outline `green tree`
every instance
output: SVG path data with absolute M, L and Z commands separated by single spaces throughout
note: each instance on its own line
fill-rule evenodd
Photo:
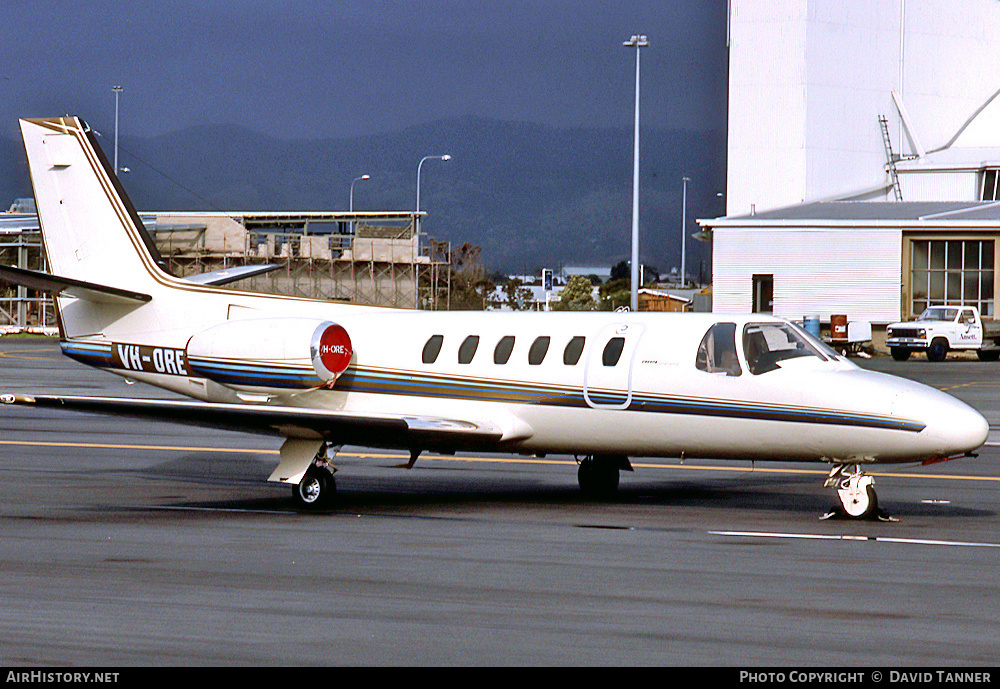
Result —
M 591 281 L 586 277 L 581 275 L 572 276 L 560 293 L 560 300 L 552 305 L 552 310 L 569 311 L 582 311 L 593 310 L 598 306 L 593 297 Z
M 485 310 L 491 303 L 492 293 L 495 287 L 481 261 L 482 248 L 467 242 L 452 251 L 451 264 L 451 292 L 450 301 L 452 310 Z
M 506 303 L 510 309 L 515 311 L 524 310 L 530 310 L 532 307 L 532 299 L 533 295 L 531 290 L 523 285 L 523 281 L 519 278 L 510 278 L 503 286 L 503 292 L 506 298 Z
M 631 287 L 630 278 L 623 277 L 610 280 L 599 287 L 600 310 L 612 311 L 623 306 L 629 306 L 631 302 Z

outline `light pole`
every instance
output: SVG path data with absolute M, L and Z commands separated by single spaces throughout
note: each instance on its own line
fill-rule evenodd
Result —
M 420 217 L 420 185 L 421 169 L 424 162 L 431 159 L 435 159 L 443 161 L 447 161 L 451 159 L 451 154 L 446 154 L 439 156 L 425 156 L 418 162 L 416 181 L 416 211 L 414 217 L 414 224 L 415 234 L 417 238 L 415 250 L 419 255 Z M 416 270 L 416 263 L 414 263 L 414 297 L 415 299 L 414 308 L 419 308 L 419 282 Z M 450 272 L 449 270 L 448 307 L 450 310 Z M 449 263 L 451 260 L 450 242 L 449 244 Z
M 431 159 L 436 159 L 446 161 L 452 159 L 450 154 L 440 156 L 426 156 L 420 160 L 418 164 L 416 182 L 416 210 L 418 214 L 420 210 L 420 183 L 421 169 L 424 162 Z
M 639 116 L 640 94 L 640 49 L 649 45 L 646 35 L 633 35 L 630 40 L 623 43 L 624 47 L 634 47 L 636 51 L 635 92 L 634 154 L 633 171 L 632 245 L 631 276 L 631 311 L 638 311 L 639 263 L 638 238 L 639 188 Z
M 451 155 L 449 154 L 438 156 L 426 156 L 421 159 L 418 164 L 416 180 L 416 214 L 414 218 L 415 226 L 417 235 L 419 235 L 419 225 L 420 221 L 419 217 L 420 209 L 420 185 L 421 169 L 424 162 L 431 159 L 435 159 L 443 161 L 447 161 L 451 159 Z
M 370 175 L 366 174 L 356 178 L 352 182 L 350 186 L 349 205 L 349 209 L 352 214 L 353 212 L 353 197 L 354 185 L 357 181 L 366 180 L 370 180 Z M 352 217 L 350 225 L 351 229 L 351 234 L 354 235 L 354 220 Z
M 123 87 L 119 85 L 115 85 L 112 89 L 115 94 L 115 132 L 114 155 L 114 172 L 117 177 L 118 174 L 118 140 L 119 118 L 119 94 L 123 91 Z
M 687 184 L 692 180 L 687 177 L 682 177 L 683 189 L 682 214 L 681 270 L 681 288 L 686 284 L 686 210 Z
M 353 211 L 353 196 L 354 184 L 358 181 L 369 180 L 371 175 L 365 174 L 361 176 L 354 179 L 351 184 L 350 189 L 350 193 L 349 208 L 352 213 Z

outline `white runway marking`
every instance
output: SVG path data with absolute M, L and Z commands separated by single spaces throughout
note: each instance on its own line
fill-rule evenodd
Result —
M 916 545 L 924 545 L 958 547 L 1000 548 L 1000 543 L 967 542 L 887 537 L 817 534 L 741 531 L 709 531 L 711 535 L 742 537 L 772 538 L 779 539 L 827 540 L 848 541 L 876 541 L 886 543 L 898 543 Z

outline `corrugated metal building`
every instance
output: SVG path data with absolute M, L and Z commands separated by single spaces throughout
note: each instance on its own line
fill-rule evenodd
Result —
M 946 0 L 876 0 L 866 3 L 832 3 L 821 0 L 734 0 L 730 5 L 730 77 L 727 218 L 698 221 L 713 237 L 714 312 L 771 312 L 793 320 L 842 314 L 878 325 L 916 316 L 928 305 L 959 302 L 978 306 L 987 317 L 999 313 L 995 284 L 1000 219 L 1000 82 L 978 67 L 994 57 L 1000 22 L 1000 6 L 995 1 L 970 0 L 957 15 Z
M 961 303 L 976 305 L 988 317 L 1000 312 L 993 278 L 999 269 L 996 245 L 1000 237 L 1000 203 L 996 202 L 816 202 L 745 216 L 699 221 L 713 236 L 715 266 L 714 303 L 715 312 L 768 312 L 794 320 L 817 316 L 826 323 L 832 314 L 847 314 L 848 319 L 884 324 L 919 314 L 928 304 Z

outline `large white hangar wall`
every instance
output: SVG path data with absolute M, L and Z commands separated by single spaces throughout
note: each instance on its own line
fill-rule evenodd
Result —
M 875 200 L 893 200 L 885 171 L 886 155 L 878 118 L 886 117 L 894 154 L 916 154 L 892 95 L 895 91 L 904 105 L 920 146 L 928 152 L 946 145 L 1000 87 L 995 68 L 1000 22 L 1000 1 L 988 0 L 866 0 L 862 2 L 832 2 L 828 0 L 730 0 L 729 131 L 727 183 L 727 215 L 732 217 L 821 199 L 854 197 Z M 904 200 L 946 199 L 946 194 L 911 190 Z M 963 190 L 961 199 L 977 198 Z
M 714 265 L 725 265 L 725 270 L 716 269 L 713 291 L 713 311 L 717 313 L 746 313 L 752 310 L 754 275 L 773 275 L 773 314 L 795 321 L 808 317 L 818 316 L 827 323 L 832 315 L 847 315 L 849 320 L 885 324 L 900 320 L 901 257 L 902 231 L 898 228 L 816 227 L 761 227 L 749 228 L 745 227 L 714 227 Z

